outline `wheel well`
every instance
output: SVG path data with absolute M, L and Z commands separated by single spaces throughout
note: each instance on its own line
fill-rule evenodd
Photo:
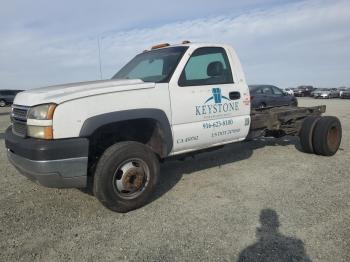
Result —
M 90 143 L 89 154 L 92 163 L 96 162 L 106 149 L 110 146 L 118 142 L 125 141 L 136 141 L 148 145 L 161 159 L 167 155 L 167 146 L 164 137 L 164 133 L 158 121 L 148 118 L 141 118 L 143 119 L 138 119 L 122 121 L 103 125 L 94 131 L 89 137 Z

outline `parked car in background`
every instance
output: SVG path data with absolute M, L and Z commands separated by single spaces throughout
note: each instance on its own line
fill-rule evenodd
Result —
M 294 96 L 300 97 L 311 96 L 312 90 L 313 92 L 315 88 L 312 86 L 300 86 L 293 90 L 294 92 Z
M 347 90 L 342 91 L 341 98 L 346 99 L 346 98 L 350 98 L 350 88 L 345 89 Z
M 294 95 L 294 90 L 291 88 L 285 88 L 284 90 L 287 94 L 295 96 Z
M 14 99 L 17 94 L 18 93 L 22 91 L 23 90 L 0 90 L 0 107 L 3 107 L 9 104 L 12 104 Z
M 337 88 L 332 88 L 331 90 L 333 94 L 333 97 L 336 98 L 340 98 L 340 90 Z
M 259 108 L 279 106 L 297 106 L 298 104 L 297 99 L 292 95 L 290 95 L 279 88 L 275 86 L 271 85 L 251 85 L 249 86 L 251 97 L 251 104 L 252 108 Z
M 339 91 L 339 97 L 343 97 L 342 96 L 343 91 L 345 91 L 348 89 L 346 87 L 340 87 L 336 89 Z
M 326 89 L 319 89 L 321 90 L 314 93 L 314 98 L 324 98 L 328 99 L 333 98 L 338 98 L 339 96 L 339 92 L 336 90 L 332 89 L 328 89 L 324 88 Z
M 322 89 L 318 88 L 316 88 L 311 92 L 310 96 L 313 97 L 314 97 L 320 94 L 321 92 L 322 94 Z

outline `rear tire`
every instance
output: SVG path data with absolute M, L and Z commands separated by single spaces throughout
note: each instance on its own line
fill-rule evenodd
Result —
M 302 124 L 299 134 L 300 141 L 303 152 L 308 153 L 314 153 L 313 143 L 313 139 L 314 129 L 317 123 L 321 117 L 317 116 L 312 116 L 305 118 L 305 119 Z
M 159 175 L 159 162 L 157 157 L 152 150 L 143 144 L 129 141 L 117 143 L 108 148 L 99 160 L 95 173 L 93 189 L 95 195 L 104 206 L 111 210 L 124 213 L 136 209 L 145 205 L 148 201 L 156 186 Z
M 341 124 L 338 118 L 333 116 L 325 116 L 320 119 L 317 123 L 315 127 L 313 139 L 313 145 L 315 153 L 319 155 L 330 156 L 334 155 L 338 150 L 341 142 L 342 134 L 342 129 Z
M 6 101 L 2 100 L 0 100 L 0 107 L 5 107 L 6 105 Z

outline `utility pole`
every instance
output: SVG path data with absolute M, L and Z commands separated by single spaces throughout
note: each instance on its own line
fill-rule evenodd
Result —
M 99 36 L 98 39 L 98 51 L 99 65 L 100 77 L 101 81 L 103 77 L 102 74 L 102 66 L 101 53 L 100 38 Z

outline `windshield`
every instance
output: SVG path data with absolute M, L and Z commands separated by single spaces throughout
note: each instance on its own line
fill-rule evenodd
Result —
M 125 65 L 119 72 L 114 75 L 112 79 L 140 79 L 146 82 L 154 82 L 158 83 L 163 82 L 168 82 L 174 71 L 177 65 L 188 47 L 180 46 L 178 47 L 173 47 L 150 51 L 142 53 L 133 58 L 130 62 Z

